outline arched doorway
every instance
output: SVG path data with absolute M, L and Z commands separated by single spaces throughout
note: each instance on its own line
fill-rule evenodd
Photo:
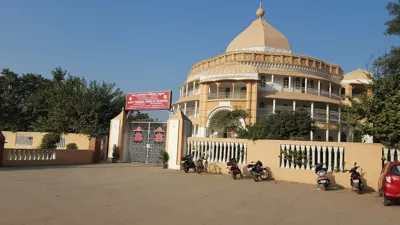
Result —
M 228 107 L 220 107 L 215 109 L 208 115 L 206 126 L 207 137 L 216 138 L 229 138 L 233 135 L 231 135 L 231 131 L 229 130 L 225 127 L 212 124 L 212 121 L 217 120 L 220 118 L 225 118 L 228 113 L 233 110 L 232 108 Z M 241 119 L 238 121 L 242 127 L 245 127 L 245 123 L 243 119 Z

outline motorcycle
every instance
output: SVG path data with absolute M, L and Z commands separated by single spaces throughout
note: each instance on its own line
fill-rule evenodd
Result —
M 193 161 L 193 157 L 192 155 L 188 155 L 181 158 L 181 163 L 183 164 L 184 172 L 187 173 L 188 173 L 189 169 L 194 169 L 195 173 L 196 171 L 196 166 L 194 162 Z
M 263 168 L 263 165 L 261 161 L 256 161 L 258 162 L 250 162 L 247 166 L 248 170 L 252 176 L 255 182 L 258 182 L 260 177 L 263 180 L 267 180 L 269 177 L 269 170 L 268 172 L 267 168 Z
M 354 166 L 349 172 L 350 174 L 350 180 L 352 188 L 352 190 L 358 192 L 356 193 L 361 194 L 364 188 L 364 185 L 361 178 L 361 175 L 357 170 L 359 167 L 355 161 Z
M 329 185 L 330 185 L 330 181 L 327 176 L 327 171 L 326 167 L 323 166 L 326 164 L 322 163 L 318 163 L 315 167 L 315 172 L 317 176 L 317 183 L 318 187 L 322 189 L 322 190 L 326 190 Z
M 238 174 L 240 174 L 241 179 L 243 176 L 241 171 L 239 167 L 238 166 L 238 160 L 237 160 L 233 158 L 227 163 L 229 173 L 231 174 L 233 179 L 236 179 Z
M 197 171 L 199 175 L 202 172 L 207 172 L 206 168 L 208 164 L 207 157 L 201 156 L 203 157 L 200 157 L 197 161 Z

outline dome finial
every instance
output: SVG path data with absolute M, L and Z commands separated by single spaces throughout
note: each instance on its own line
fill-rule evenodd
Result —
M 257 14 L 258 18 L 262 18 L 264 16 L 265 12 L 263 8 L 262 7 L 262 3 L 260 0 L 260 5 L 257 11 L 256 12 L 256 16 Z

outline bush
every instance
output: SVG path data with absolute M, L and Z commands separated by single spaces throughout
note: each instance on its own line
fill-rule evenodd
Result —
M 113 152 L 112 154 L 113 160 L 117 161 L 115 160 L 119 160 L 120 156 L 119 147 L 116 145 L 113 146 Z
M 43 136 L 41 143 L 39 147 L 41 149 L 56 149 L 57 145 L 60 141 L 61 137 L 60 134 L 56 133 L 48 133 Z
M 66 145 L 66 149 L 71 150 L 77 150 L 78 148 L 77 144 L 75 143 L 69 143 Z
M 167 163 L 169 159 L 169 155 L 168 152 L 167 152 L 164 150 L 160 152 L 160 158 L 163 164 L 166 164 Z

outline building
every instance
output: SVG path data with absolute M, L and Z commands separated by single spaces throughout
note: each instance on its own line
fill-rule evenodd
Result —
M 280 32 L 263 19 L 265 12 L 261 5 L 256 12 L 258 18 L 254 21 L 230 43 L 224 53 L 197 63 L 191 69 L 180 89 L 180 99 L 173 104 L 173 110 L 181 109 L 193 122 L 193 136 L 200 137 L 227 137 L 226 129 L 211 128 L 209 123 L 212 116 L 239 108 L 249 110 L 251 116 L 241 123 L 245 125 L 255 123 L 257 118 L 273 114 L 279 110 L 297 110 L 304 107 L 316 122 L 317 131 L 310 133 L 310 140 L 331 141 L 341 141 L 342 137 L 340 115 L 340 103 L 349 101 L 344 97 L 364 90 L 362 84 L 369 77 L 361 70 L 352 71 L 348 76 L 343 76 L 343 71 L 340 66 L 314 58 L 293 53 L 288 39 Z

